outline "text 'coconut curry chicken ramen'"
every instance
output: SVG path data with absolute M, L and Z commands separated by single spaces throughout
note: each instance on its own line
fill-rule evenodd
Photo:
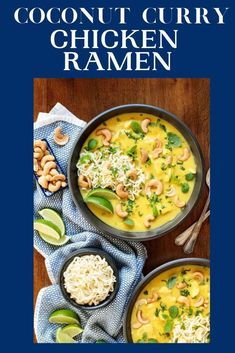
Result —
M 172 268 L 158 275 L 145 286 L 140 293 L 134 305 L 131 317 L 131 332 L 133 343 L 208 343 L 210 339 L 210 277 L 209 268 L 196 265 L 189 265 Z
M 189 145 L 181 133 L 169 123 L 150 114 L 132 113 L 125 113 L 109 119 L 102 123 L 92 132 L 83 145 L 77 165 L 78 171 L 78 182 L 83 198 L 92 212 L 105 223 L 115 228 L 127 231 L 143 231 L 156 228 L 174 219 L 187 204 L 193 191 L 196 175 L 196 167 L 195 160 Z

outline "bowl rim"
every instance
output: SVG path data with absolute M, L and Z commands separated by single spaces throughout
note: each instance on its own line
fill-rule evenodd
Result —
M 62 294 L 66 301 L 69 301 L 70 304 L 79 309 L 90 310 L 95 310 L 106 306 L 113 301 L 117 294 L 120 284 L 119 274 L 117 266 L 115 261 L 112 256 L 105 251 L 101 249 L 92 247 L 91 248 L 87 247 L 88 248 L 82 248 L 71 252 L 65 259 L 61 265 L 58 278 L 59 278 L 59 286 Z M 85 305 L 79 305 L 75 300 L 71 299 L 69 295 L 63 285 L 64 281 L 63 274 L 67 268 L 74 258 L 78 256 L 80 257 L 86 255 L 100 255 L 100 257 L 105 258 L 109 266 L 113 269 L 113 273 L 116 278 L 116 282 L 114 284 L 114 291 L 103 300 L 100 304 L 91 306 Z
M 206 258 L 181 258 L 179 259 L 171 260 L 157 267 L 148 273 L 140 282 L 135 288 L 131 297 L 127 305 L 126 310 L 124 316 L 123 325 L 123 329 L 124 339 L 129 343 L 133 343 L 131 335 L 130 320 L 131 315 L 136 299 L 141 291 L 152 279 L 156 277 L 163 272 L 169 269 L 183 265 L 196 265 L 208 267 L 210 268 L 210 260 Z
M 113 107 L 100 113 L 87 123 L 80 132 L 72 147 L 68 163 L 67 176 L 70 193 L 75 204 L 89 223 L 91 223 L 102 232 L 116 238 L 131 241 L 147 241 L 164 236 L 175 230 L 178 227 L 185 221 L 198 204 L 200 197 L 205 186 L 205 162 L 201 148 L 196 137 L 185 123 L 175 115 L 159 107 L 147 104 L 126 104 Z M 112 227 L 101 220 L 93 214 L 85 203 L 84 201 L 81 206 L 76 197 L 72 186 L 71 177 L 71 168 L 73 155 L 79 141 L 85 133 L 91 126 L 95 125 L 98 120 L 100 123 L 112 117 L 109 117 L 100 121 L 100 119 L 110 114 L 117 115 L 125 113 L 125 111 L 117 113 L 120 110 L 125 110 L 127 109 L 134 113 L 139 112 L 146 113 L 146 110 L 152 110 L 152 115 L 157 114 L 163 114 L 169 117 L 170 123 L 175 127 L 174 123 L 181 125 L 184 134 L 180 131 L 187 141 L 187 135 L 194 142 L 199 158 L 201 169 L 201 181 L 197 196 L 196 196 L 194 201 L 190 208 L 186 210 L 185 214 L 175 223 L 176 218 L 180 217 L 181 213 L 175 218 L 159 227 L 144 231 L 138 231 L 134 232 L 122 230 Z M 163 120 L 167 121 L 165 118 L 159 117 Z M 93 131 L 98 125 L 93 128 Z M 78 191 L 81 195 L 79 188 Z M 135 237 L 131 236 L 135 234 Z

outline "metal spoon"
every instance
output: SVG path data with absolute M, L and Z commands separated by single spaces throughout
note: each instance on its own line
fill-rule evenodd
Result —
M 207 199 L 200 217 L 195 226 L 190 237 L 189 238 L 184 247 L 184 251 L 187 255 L 188 254 L 192 253 L 200 231 L 203 221 L 205 215 L 207 211 L 208 207 L 210 203 L 210 191 L 209 192 L 209 194 Z M 206 176 L 206 182 L 208 186 L 209 189 L 210 190 L 210 173 L 210 169 L 209 169 Z

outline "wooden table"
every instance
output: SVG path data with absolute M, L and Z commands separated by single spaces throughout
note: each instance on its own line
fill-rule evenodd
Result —
M 77 116 L 86 121 L 88 121 L 104 110 L 118 105 L 132 103 L 143 103 L 158 106 L 171 112 L 179 117 L 186 123 L 196 136 L 202 149 L 206 164 L 207 169 L 209 165 L 209 115 L 210 81 L 207 79 L 34 79 L 34 120 L 36 120 L 39 112 L 48 112 L 58 101 L 64 105 Z M 175 237 L 194 222 L 199 216 L 205 202 L 208 192 L 205 186 L 202 196 L 198 205 L 188 218 L 179 228 L 168 235 L 155 240 L 144 242 L 148 252 L 148 258 L 145 265 L 144 272 L 146 274 L 157 266 L 171 260 L 183 257 L 186 257 L 181 247 L 177 247 L 174 243 Z M 40 288 L 50 285 L 50 282 L 46 272 L 43 258 L 36 250 L 34 253 L 34 299 L 35 301 Z M 202 226 L 201 233 L 192 256 L 197 257 L 209 258 L 210 245 L 209 240 L 209 222 L 208 219 Z

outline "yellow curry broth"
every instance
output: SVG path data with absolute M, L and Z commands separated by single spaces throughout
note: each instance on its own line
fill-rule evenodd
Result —
M 181 212 L 180 208 L 176 207 L 169 197 L 164 196 L 164 191 L 168 190 L 173 185 L 181 201 L 188 202 L 193 191 L 195 180 L 187 181 L 190 190 L 186 193 L 181 192 L 181 186 L 174 177 L 177 176 L 184 183 L 186 173 L 196 173 L 196 166 L 194 158 L 191 152 L 189 159 L 184 162 L 182 169 L 182 164 L 177 164 L 177 156 L 181 155 L 184 148 L 190 148 L 183 136 L 176 128 L 164 120 L 160 120 L 160 124 L 164 125 L 167 132 L 176 133 L 180 138 L 182 143 L 182 147 L 173 147 L 172 151 L 168 150 L 163 146 L 163 152 L 158 159 L 151 159 L 151 164 L 146 163 L 144 164 L 141 163 L 141 148 L 147 151 L 150 155 L 154 148 L 157 138 L 162 141 L 164 146 L 167 142 L 166 132 L 161 127 L 149 125 L 148 130 L 143 139 L 139 139 L 136 143 L 137 147 L 137 158 L 132 162 L 138 167 L 142 168 L 145 174 L 147 181 L 153 178 L 157 178 L 164 184 L 164 190 L 160 197 L 161 203 L 157 205 L 159 214 L 151 224 L 151 228 L 156 228 L 172 220 Z M 125 155 L 135 144 L 135 141 L 127 136 L 125 131 L 131 131 L 130 124 L 134 120 L 140 123 L 144 119 L 149 118 L 152 122 L 156 122 L 158 118 L 150 114 L 132 113 L 118 115 L 108 120 L 97 128 L 88 138 L 84 144 L 83 148 L 87 146 L 89 139 L 96 139 L 98 142 L 98 146 L 102 146 L 102 136 L 96 136 L 96 131 L 101 128 L 108 128 L 112 133 L 111 145 L 119 147 Z M 125 224 L 121 218 L 114 213 L 113 215 L 101 209 L 94 205 L 88 204 L 90 209 L 99 219 L 113 227 L 127 231 L 145 231 L 147 230 L 143 223 L 145 215 L 152 214 L 152 209 L 144 191 L 135 199 L 135 205 L 132 212 L 129 216 L 134 222 L 134 226 L 131 227 Z M 166 168 L 165 171 L 162 167 L 165 162 L 165 155 L 172 155 L 174 168 Z M 121 200 L 111 200 L 115 210 L 116 205 Z M 86 197 L 87 191 L 82 190 L 83 197 Z
M 169 308 L 176 305 L 178 309 L 178 314 L 177 319 L 182 319 L 183 314 L 194 316 L 200 313 L 204 316 L 208 315 L 210 312 L 210 275 L 208 267 L 193 265 L 188 265 L 186 266 L 173 268 L 162 273 L 155 278 L 146 285 L 139 295 L 134 306 L 131 318 L 131 330 L 133 342 L 141 342 L 142 340 L 155 339 L 160 343 L 166 343 L 171 341 L 171 332 L 165 333 L 166 322 L 169 320 L 173 323 L 176 319 L 172 319 L 169 313 Z M 142 318 L 149 321 L 149 323 L 143 325 L 139 328 L 133 328 L 133 326 L 137 321 L 137 311 L 142 310 Z M 157 301 L 147 304 L 138 305 L 138 300 L 152 298 L 153 293 L 157 293 L 158 297 Z M 183 304 L 179 304 L 177 300 L 183 293 L 184 295 L 188 294 L 185 298 L 189 299 L 189 307 Z M 207 307 L 201 306 L 196 308 L 195 305 L 201 296 L 208 302 Z M 199 280 L 193 279 L 193 274 L 197 271 L 202 272 L 204 279 L 200 284 Z M 169 279 L 175 277 L 176 275 L 176 281 L 173 287 L 169 289 Z M 187 283 L 186 288 L 180 289 L 177 288 L 177 284 L 182 283 Z M 186 289 L 189 293 L 185 292 Z

